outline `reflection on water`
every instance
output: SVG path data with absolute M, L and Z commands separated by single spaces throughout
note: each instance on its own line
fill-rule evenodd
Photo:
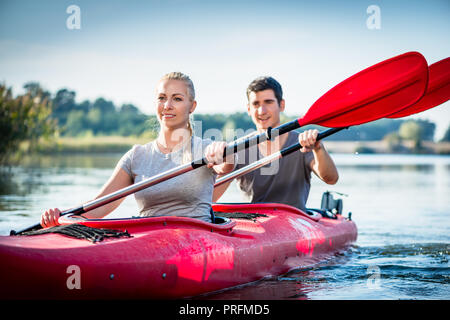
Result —
M 449 285 L 450 211 L 450 156 L 347 155 L 332 154 L 340 174 L 339 182 L 333 186 L 326 185 L 314 176 L 307 207 L 320 207 L 322 193 L 328 190 L 348 194 L 344 199 L 344 212 L 351 211 L 359 231 L 357 243 L 348 250 L 338 254 L 311 269 L 294 270 L 288 274 L 201 298 L 208 299 L 450 299 Z M 22 166 L 0 169 L 0 235 L 8 234 L 10 229 L 19 229 L 36 223 L 43 209 L 53 207 L 70 208 L 92 199 L 107 180 L 121 154 L 87 156 L 57 156 L 23 159 Z M 124 202 L 110 217 L 124 217 L 136 215 L 137 209 L 133 196 L 129 196 Z M 242 197 L 233 183 L 220 202 L 242 202 Z M 379 282 L 376 288 L 370 285 L 371 274 L 367 272 L 373 267 L 379 271 Z
M 10 229 L 21 229 L 37 222 L 41 214 L 45 209 L 58 207 L 62 210 L 74 207 L 93 199 L 97 194 L 102 186 L 108 179 L 122 154 L 106 154 L 89 156 L 83 155 L 57 156 L 29 157 L 23 158 L 20 166 L 15 166 L 8 168 L 0 167 L 0 184 L 0 234 L 8 234 Z M 137 212 L 137 207 L 132 196 L 129 196 L 117 211 L 111 214 L 110 217 L 125 216 L 131 216 Z
M 435 165 L 425 164 L 405 164 L 403 165 L 395 164 L 379 165 L 367 164 L 355 166 L 354 165 L 348 166 L 350 165 L 344 165 L 340 166 L 341 170 L 349 167 L 361 171 L 387 171 L 385 172 L 392 171 L 422 171 L 429 172 L 435 169 Z M 450 166 L 446 166 L 448 170 L 450 170 Z
M 26 156 L 21 161 L 21 167 L 30 168 L 68 168 L 66 169 L 75 168 L 114 168 L 122 154 L 112 153 L 114 154 L 107 154 L 81 155 L 77 154 L 71 155 L 58 155 L 34 157 Z
M 8 168 L 4 168 L 6 169 L 0 170 L 0 196 L 2 195 L 15 194 L 20 194 L 19 186 L 17 182 L 15 181 L 14 180 L 14 176 L 12 170 Z

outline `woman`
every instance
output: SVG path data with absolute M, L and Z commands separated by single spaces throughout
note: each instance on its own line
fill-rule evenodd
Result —
M 142 145 L 136 145 L 121 158 L 109 180 L 105 184 L 96 198 L 101 197 L 137 182 L 173 168 L 183 163 L 189 162 L 202 156 L 203 152 L 208 162 L 207 166 L 196 169 L 136 193 L 135 197 L 140 211 L 140 216 L 186 216 L 211 222 L 211 202 L 216 174 L 222 175 L 234 170 L 234 155 L 226 158 L 225 163 L 222 158 L 226 142 L 213 142 L 193 136 L 190 116 L 196 108 L 195 93 L 193 84 L 189 77 L 179 72 L 172 72 L 160 79 L 156 92 L 157 117 L 160 124 L 159 135 L 155 141 Z M 83 214 L 87 218 L 103 218 L 115 209 L 125 199 L 123 198 Z M 45 211 L 41 217 L 41 226 L 46 227 L 57 226 L 61 211 L 56 208 Z

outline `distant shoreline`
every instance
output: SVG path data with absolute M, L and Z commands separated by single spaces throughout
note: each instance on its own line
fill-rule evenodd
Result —
M 36 148 L 37 154 L 77 154 L 118 153 L 123 153 L 129 150 L 134 144 L 145 144 L 153 140 L 148 138 L 113 136 L 100 136 L 98 137 L 77 138 L 69 137 L 61 137 L 51 141 L 40 141 Z M 423 141 L 420 149 L 414 149 L 414 144 L 410 141 L 405 141 L 394 146 L 390 146 L 386 141 L 330 141 L 324 140 L 324 144 L 327 150 L 331 153 L 342 153 L 350 154 L 359 153 L 382 154 L 433 154 L 450 155 L 450 142 L 439 142 Z
M 362 153 L 385 154 L 427 154 L 450 155 L 450 142 L 441 142 L 423 141 L 420 148 L 417 150 L 414 149 L 414 145 L 412 141 L 406 141 L 392 147 L 385 141 L 326 141 L 324 144 L 327 150 L 332 153 Z

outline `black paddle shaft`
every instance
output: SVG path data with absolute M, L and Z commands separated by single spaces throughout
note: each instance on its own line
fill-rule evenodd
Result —
M 345 129 L 348 129 L 348 127 L 343 127 L 339 128 L 332 128 L 319 133 L 316 139 L 318 141 L 323 139 L 333 134 Z M 280 151 L 282 157 L 283 157 L 296 151 L 302 148 L 301 144 L 297 143 Z
M 242 150 L 258 144 L 262 142 L 273 140 L 275 137 L 296 129 L 300 128 L 299 120 L 293 120 L 274 128 L 269 127 L 265 132 L 248 138 L 243 141 L 239 140 L 234 141 L 227 146 L 224 151 L 223 158 L 225 159 L 227 155 L 234 154 Z M 205 166 L 208 162 L 205 156 L 201 159 L 192 161 L 191 164 L 192 168 L 194 169 Z

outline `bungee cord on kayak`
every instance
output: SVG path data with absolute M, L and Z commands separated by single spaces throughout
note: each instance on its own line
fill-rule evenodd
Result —
M 75 238 L 88 240 L 94 243 L 103 241 L 104 239 L 111 238 L 132 237 L 127 230 L 123 231 L 111 229 L 89 227 L 81 224 L 71 224 L 67 225 L 61 225 L 53 227 L 25 232 L 17 234 L 23 236 L 33 236 L 45 234 L 56 233 L 66 236 Z
M 214 212 L 215 217 L 220 217 L 232 219 L 242 219 L 251 220 L 256 223 L 256 219 L 260 217 L 267 217 L 267 215 L 266 214 L 254 213 L 232 212 Z

